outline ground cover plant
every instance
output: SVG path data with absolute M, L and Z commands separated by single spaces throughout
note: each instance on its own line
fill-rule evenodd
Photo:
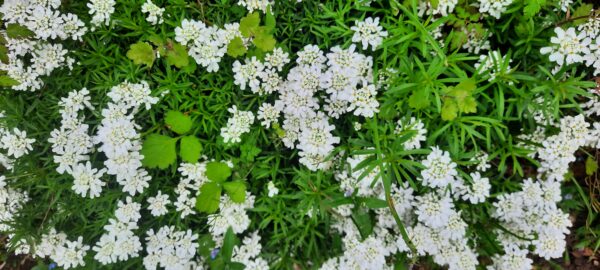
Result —
M 600 16 L 593 1 L 561 0 L 399 0 L 381 1 L 235 0 L 195 1 L 173 0 L 6 0 L 1 4 L 0 61 L 0 269 L 416 269 L 521 269 L 569 267 L 580 256 L 592 262 L 600 246 L 598 161 L 600 142 L 600 87 L 596 76 L 600 71 Z

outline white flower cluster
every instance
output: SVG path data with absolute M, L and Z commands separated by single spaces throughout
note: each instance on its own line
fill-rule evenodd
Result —
M 93 26 L 92 29 L 93 31 L 95 27 L 99 27 L 102 25 L 109 25 L 110 21 L 110 16 L 114 13 L 115 9 L 114 7 L 116 3 L 115 0 L 90 0 L 87 6 L 90 10 L 89 9 L 89 14 L 93 15 L 91 22 Z
M 508 59 L 499 52 L 501 51 L 494 50 L 496 51 L 491 51 L 486 55 L 484 54 L 480 55 L 480 59 L 474 66 L 477 70 L 479 74 L 484 75 L 489 75 L 488 81 L 491 82 L 495 80 L 498 75 L 503 75 L 511 73 L 511 68 L 509 64 L 513 60 Z M 510 81 L 509 84 L 513 84 Z
M 48 257 L 55 262 L 57 266 L 67 269 L 85 266 L 84 258 L 90 248 L 89 246 L 83 244 L 83 239 L 80 235 L 76 241 L 69 241 L 66 234 L 62 232 L 58 233 L 53 227 L 50 231 L 42 236 L 40 243 L 34 246 L 35 256 L 42 258 Z
M 376 98 L 377 88 L 373 82 L 372 67 L 372 58 L 361 54 L 355 51 L 355 44 L 346 49 L 337 46 L 332 48 L 330 53 L 325 54 L 315 45 L 308 45 L 298 52 L 297 65 L 291 68 L 285 81 L 277 74 L 289 60 L 289 55 L 278 48 L 265 57 L 266 62 L 262 63 L 254 57 L 247 59 L 244 64 L 237 61 L 233 64 L 235 83 L 243 90 L 249 87 L 252 92 L 260 95 L 276 93 L 280 94 L 274 105 L 266 103 L 260 106 L 258 118 L 265 127 L 274 126 L 283 128 L 282 141 L 286 147 L 299 149 L 300 162 L 312 170 L 324 169 L 331 165 L 326 159 L 340 139 L 332 134 L 336 126 L 329 124 L 332 118 L 336 118 L 345 113 L 352 112 L 358 116 L 371 117 L 378 112 L 379 103 Z M 326 102 L 322 107 L 325 112 L 320 110 L 321 106 L 319 96 Z M 284 118 L 282 126 L 278 120 L 280 113 Z
M 219 63 L 227 51 L 228 44 L 236 37 L 242 37 L 239 28 L 239 23 L 226 24 L 223 29 L 216 26 L 207 26 L 201 21 L 188 20 L 184 19 L 180 27 L 175 27 L 175 40 L 183 45 L 189 45 L 188 54 L 200 65 L 206 68 L 208 72 L 215 72 L 219 70 Z
M 228 119 L 226 126 L 221 128 L 221 135 L 223 138 L 225 143 L 237 143 L 241 141 L 241 135 L 250 131 L 250 126 L 254 123 L 255 117 L 252 112 L 248 111 L 242 111 L 238 110 L 236 105 L 234 105 L 227 110 L 233 115 Z
M 227 229 L 231 227 L 232 231 L 237 234 L 243 233 L 248 227 L 251 221 L 246 211 L 246 210 L 254 207 L 255 196 L 248 192 L 246 192 L 246 200 L 242 203 L 236 203 L 231 200 L 229 196 L 225 194 L 221 196 L 219 207 L 219 212 L 208 216 L 209 231 L 216 243 L 221 243 L 224 235 L 226 233 Z
M 182 176 L 175 190 L 175 194 L 177 195 L 177 200 L 174 204 L 176 208 L 176 211 L 181 212 L 181 218 L 184 218 L 188 215 L 195 213 L 196 198 L 202 185 L 208 181 L 208 179 L 205 174 L 206 170 L 206 163 L 202 162 L 193 164 L 189 163 L 182 163 L 178 169 Z
M 261 237 L 259 236 L 257 230 L 248 236 L 243 239 L 241 246 L 235 246 L 233 251 L 234 255 L 232 258 L 232 261 L 243 263 L 247 269 L 262 270 L 268 270 L 269 268 L 268 263 L 265 259 L 258 257 L 262 250 L 262 246 L 260 243 Z
M 143 262 L 145 269 L 150 270 L 154 270 L 161 267 L 167 270 L 188 269 L 203 269 L 196 267 L 198 263 L 193 261 L 193 259 L 199 246 L 196 242 L 198 238 L 198 234 L 193 234 L 191 230 L 183 231 L 178 231 L 172 226 L 163 226 L 155 233 L 153 229 L 147 230 L 146 245 L 146 251 L 148 255 L 144 257 Z
M 469 53 L 473 53 L 478 54 L 484 50 L 490 50 L 490 43 L 488 38 L 492 36 L 492 33 L 487 32 L 487 30 L 484 31 L 484 34 L 478 34 L 475 28 L 468 30 L 463 27 L 463 31 L 467 34 L 467 41 L 463 44 L 462 48 L 467 50 Z
M 93 139 L 95 144 L 99 144 L 98 150 L 104 153 L 107 158 L 104 162 L 108 175 L 115 175 L 118 183 L 123 186 L 123 191 L 128 193 L 132 196 L 138 193 L 142 193 L 151 179 L 147 172 L 142 166 L 141 160 L 144 158 L 140 153 L 141 147 L 140 137 L 137 131 L 137 127 L 134 121 L 134 116 L 143 106 L 147 110 L 154 104 L 158 103 L 158 97 L 151 97 L 151 91 L 147 82 L 143 81 L 137 84 L 125 82 L 111 88 L 111 90 L 107 95 L 111 100 L 102 111 L 103 118 L 96 134 Z
M 91 199 L 99 196 L 102 190 L 102 186 L 107 185 L 100 179 L 106 171 L 106 169 L 99 170 L 92 168 L 89 155 L 93 150 L 93 144 L 91 136 L 88 135 L 89 126 L 83 123 L 83 117 L 80 116 L 80 112 L 86 108 L 93 110 L 90 100 L 89 92 L 85 87 L 79 91 L 73 91 L 69 93 L 67 97 L 62 98 L 59 103 L 61 118 L 61 127 L 52 131 L 48 140 L 52 145 L 52 150 L 54 154 L 54 162 L 58 164 L 57 172 L 61 174 L 67 173 L 74 178 L 72 189 L 78 194 L 85 198 L 88 194 Z
M 514 0 L 479 0 L 479 12 L 483 13 L 487 13 L 491 16 L 495 17 L 496 19 L 500 19 L 501 15 L 506 11 L 508 6 L 511 5 Z
M 404 150 L 410 150 L 417 149 L 421 148 L 421 142 L 425 141 L 426 139 L 427 130 L 421 120 L 414 117 L 409 118 L 408 120 L 404 119 L 398 120 L 394 133 L 399 136 L 410 136 L 403 144 Z
M 7 151 L 6 155 L 0 154 L 3 161 L 3 166 L 6 162 L 7 166 L 4 168 L 10 169 L 12 168 L 13 160 L 11 156 L 15 159 L 19 158 L 24 155 L 28 154 L 32 149 L 32 145 L 35 141 L 35 139 L 28 138 L 26 132 L 21 130 L 17 128 L 13 128 L 12 132 L 0 126 L 0 149 Z
M 29 199 L 27 192 L 12 188 L 8 186 L 7 180 L 4 175 L 0 175 L 0 231 L 5 232 L 11 230 L 11 226 L 9 225 L 14 219 L 15 215 L 17 215 L 23 206 Z
M 354 194 L 365 197 L 378 195 L 382 199 L 384 198 L 382 193 L 383 187 L 380 183 L 379 169 L 377 168 L 367 172 L 366 168 L 358 170 L 354 169 L 356 166 L 367 158 L 367 156 L 354 156 L 346 158 L 347 167 L 335 173 L 335 177 L 340 183 L 340 188 L 344 193 L 347 196 Z M 371 183 L 376 183 L 375 186 L 371 187 Z
M 554 28 L 555 36 L 551 37 L 551 46 L 544 47 L 539 50 L 543 54 L 549 54 L 549 61 L 556 62 L 557 66 L 553 69 L 553 73 L 559 71 L 563 66 L 578 63 L 582 63 L 589 67 L 594 67 L 594 75 L 600 74 L 600 19 L 597 17 L 590 17 L 586 23 L 578 26 L 577 30 L 573 27 L 568 28 L 566 31 L 559 27 Z
M 142 6 L 141 9 L 143 13 L 148 13 L 146 20 L 153 25 L 160 24 L 164 23 L 163 22 L 163 18 L 162 16 L 165 10 L 164 8 L 161 8 L 154 4 L 151 0 L 147 0 Z
M 534 247 L 533 253 L 548 259 L 561 257 L 566 247 L 565 234 L 569 233 L 568 227 L 572 226 L 568 215 L 558 208 L 556 204 L 561 198 L 560 183 L 552 180 L 538 181 L 528 179 L 523 182 L 521 191 L 512 193 L 506 193 L 499 196 L 498 201 L 494 203 L 494 211 L 493 216 L 501 221 L 502 225 L 511 232 L 510 234 L 498 229 L 498 238 L 503 246 L 507 257 L 522 254 L 519 258 L 524 258 L 530 246 Z M 502 268 L 506 269 L 516 269 L 514 268 Z
M 22 36 L 18 38 L 9 38 L 7 34 L 3 33 L 3 38 L 7 41 L 6 45 L 8 53 L 8 63 L 0 63 L 0 70 L 5 71 L 8 76 L 18 82 L 12 89 L 22 91 L 34 91 L 39 89 L 44 85 L 41 76 L 49 76 L 54 70 L 65 66 L 71 68 L 75 60 L 67 56 L 67 52 L 60 43 L 52 44 L 51 41 L 65 40 L 69 39 L 80 40 L 82 35 L 87 31 L 83 23 L 75 14 L 67 13 L 62 13 L 58 10 L 61 2 L 57 0 L 44 1 L 22 0 L 6 0 L 0 7 L 0 13 L 5 24 L 15 24 L 25 27 L 33 32 L 33 37 L 29 38 Z
M 569 163 L 575 161 L 574 153 L 582 146 L 583 146 L 595 138 L 590 137 L 589 125 L 582 114 L 575 116 L 566 116 L 560 120 L 560 133 L 546 138 L 542 143 L 542 146 L 537 149 L 537 153 L 540 160 L 540 167 L 537 171 L 543 175 L 545 179 L 549 180 L 562 181 L 569 168 Z
M 384 38 L 388 36 L 388 34 L 379 24 L 380 19 L 377 17 L 375 18 L 369 17 L 362 21 L 355 21 L 355 26 L 351 27 L 351 30 L 355 32 L 352 38 L 352 42 L 357 43 L 361 42 L 363 50 L 366 50 L 370 44 L 373 51 L 382 44 Z
M 104 265 L 121 261 L 125 261 L 131 258 L 139 257 L 139 253 L 142 249 L 141 243 L 139 238 L 133 231 L 139 228 L 137 223 L 141 217 L 140 210 L 142 206 L 138 203 L 133 201 L 131 197 L 127 197 L 125 202 L 119 200 L 117 209 L 115 212 L 115 218 L 109 219 L 108 224 L 104 226 L 105 233 L 100 238 L 93 248 L 96 254 L 93 258 Z
M 439 0 L 436 8 L 433 8 L 430 1 L 419 1 L 418 12 L 418 16 L 429 15 L 436 15 L 447 16 L 453 12 L 455 7 L 458 3 L 458 0 Z
M 251 13 L 255 11 L 261 11 L 265 13 L 269 12 L 274 3 L 274 1 L 266 0 L 239 0 L 237 4 L 244 7 L 249 11 L 247 12 Z

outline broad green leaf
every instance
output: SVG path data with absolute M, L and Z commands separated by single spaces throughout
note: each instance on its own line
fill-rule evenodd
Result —
M 173 42 L 172 44 L 172 48 L 168 49 L 166 54 L 167 64 L 176 66 L 178 68 L 182 68 L 188 65 L 189 65 L 189 58 L 186 47 L 178 43 Z
M 441 116 L 443 120 L 449 121 L 454 119 L 457 117 L 458 113 L 458 108 L 456 102 L 452 99 L 446 99 L 442 108 Z
M 458 107 L 460 112 L 467 113 L 473 113 L 477 112 L 477 103 L 475 98 L 471 96 L 469 96 L 458 102 L 457 103 Z
M 240 27 L 239 27 L 241 34 L 245 37 L 249 37 L 254 36 L 259 26 L 260 22 L 260 18 L 259 13 L 255 12 L 253 12 L 240 20 Z
M 210 260 L 209 262 L 210 268 L 208 269 L 215 270 L 225 270 L 225 263 L 222 257 L 218 257 L 213 260 Z
M 169 127 L 172 130 L 178 134 L 184 134 L 190 131 L 191 128 L 193 123 L 190 117 L 178 111 L 175 111 L 172 110 L 168 111 L 165 117 L 165 122 Z
M 240 150 L 241 153 L 240 158 L 243 162 L 253 162 L 255 157 L 261 152 L 261 149 L 256 146 L 256 141 L 255 137 L 251 137 L 251 138 L 245 140 L 243 144 L 241 145 Z
M 13 79 L 7 75 L 0 75 L 0 87 L 9 87 L 17 85 L 21 84 L 20 83 L 20 82 L 14 79 Z
M 359 231 L 361 235 L 362 239 L 366 239 L 373 231 L 373 226 L 371 217 L 368 211 L 366 211 L 362 209 L 359 209 L 354 211 L 352 215 L 352 219 L 354 223 Z
M 139 43 L 132 44 L 126 54 L 129 59 L 133 60 L 134 64 L 144 64 L 151 67 L 156 57 L 154 51 L 152 47 L 149 43 L 145 42 L 137 42 Z
M 591 13 L 593 9 L 593 5 L 588 3 L 587 4 L 583 4 L 578 7 L 573 13 L 571 16 L 571 18 L 585 17 L 591 14 Z M 578 25 L 586 22 L 588 18 L 582 18 L 573 21 L 574 25 Z
M 201 256 L 205 257 L 209 257 L 211 253 L 215 246 L 215 243 L 210 234 L 205 234 L 207 235 L 204 235 L 198 239 L 198 243 L 199 247 L 198 248 L 198 252 Z
M 33 37 L 34 36 L 34 32 L 30 30 L 26 27 L 18 24 L 8 24 L 6 27 L 6 35 L 10 38 L 16 39 Z
M 459 48 L 463 46 L 463 44 L 465 44 L 468 38 L 467 34 L 462 31 L 455 31 L 453 32 L 452 33 L 452 38 L 450 44 L 451 49 L 454 50 Z
M 423 89 L 418 89 L 414 91 L 413 92 L 409 98 L 408 103 L 409 101 L 409 106 L 415 109 L 419 110 L 427 108 L 430 104 L 428 91 L 427 91 Z
M 536 15 L 540 11 L 542 6 L 546 4 L 546 0 L 528 0 L 524 2 L 526 3 L 526 4 L 523 10 L 524 14 L 524 18 L 527 19 L 531 18 Z
M 223 186 L 226 192 L 229 196 L 233 202 L 239 203 L 243 203 L 245 200 L 246 191 L 246 187 L 243 181 L 233 181 L 231 182 L 227 182 L 223 183 Z
M 230 262 L 228 265 L 230 270 L 244 270 L 246 267 L 243 263 L 239 262 Z
M 459 84 L 455 86 L 455 89 L 458 89 L 463 90 L 470 94 L 477 88 L 475 79 L 469 78 L 468 79 L 462 80 Z
M 8 51 L 7 47 L 1 44 L 0 45 L 0 61 L 3 63 L 8 64 L 9 60 L 8 55 Z
M 196 200 L 196 209 L 201 212 L 208 213 L 213 213 L 217 211 L 219 207 L 220 200 L 222 189 L 217 183 L 213 182 L 209 182 L 202 185 L 200 189 L 200 193 Z
M 231 174 L 231 170 L 228 165 L 222 162 L 218 162 L 215 161 L 207 163 L 206 168 L 206 175 L 209 180 L 220 183 L 223 182 L 228 179 Z
M 235 37 L 228 45 L 227 50 L 227 54 L 232 57 L 238 57 L 243 55 L 247 52 L 247 48 L 244 46 L 243 41 L 240 37 Z
M 200 157 L 202 149 L 202 146 L 198 138 L 192 135 L 181 138 L 180 145 L 180 155 L 183 161 L 190 163 L 196 163 Z
M 439 4 L 439 0 L 429 0 L 429 1 L 431 4 L 432 8 L 436 9 L 437 8 Z
M 275 47 L 276 41 L 273 37 L 272 35 L 267 33 L 266 29 L 265 29 L 261 27 L 262 30 L 256 33 L 256 35 L 252 42 L 259 48 L 263 51 L 266 52 L 272 51 Z
M 222 250 L 221 248 L 221 253 L 225 262 L 227 263 L 231 262 L 231 259 L 233 254 L 233 250 L 235 246 L 237 243 L 237 238 L 231 227 L 229 227 L 226 232 L 223 241 Z
M 150 134 L 143 143 L 141 153 L 144 157 L 142 161 L 143 165 L 149 168 L 157 168 L 164 169 L 175 163 L 176 159 L 176 146 L 177 138 L 172 138 L 168 136 L 157 134 Z
M 274 30 L 275 30 L 276 22 L 275 18 L 270 8 L 268 8 L 265 19 L 265 27 L 267 31 L 269 34 L 273 34 Z
M 592 157 L 588 157 L 585 164 L 586 172 L 587 175 L 590 176 L 594 174 L 598 169 L 598 162 Z

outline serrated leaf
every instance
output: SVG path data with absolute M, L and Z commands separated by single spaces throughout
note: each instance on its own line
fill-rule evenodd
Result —
M 463 90 L 470 94 L 471 93 L 477 88 L 475 79 L 469 78 L 468 79 L 462 80 L 459 84 L 455 86 L 455 89 L 458 89 Z
M 228 45 L 227 50 L 227 54 L 232 57 L 237 57 L 242 56 L 247 52 L 247 48 L 244 46 L 243 41 L 240 37 L 235 37 Z
M 172 49 L 167 50 L 166 54 L 167 64 L 176 66 L 178 68 L 182 68 L 188 65 L 189 65 L 189 58 L 186 47 L 178 43 L 173 42 L 171 48 Z
M 226 192 L 229 196 L 233 202 L 239 203 L 243 203 L 245 200 L 246 196 L 246 187 L 243 181 L 233 181 L 231 182 L 227 182 L 223 183 L 223 186 Z
M 263 51 L 266 52 L 272 51 L 275 47 L 276 41 L 272 35 L 268 33 L 267 34 L 267 30 L 261 27 L 262 29 L 256 33 L 256 35 L 252 42 L 257 47 Z
M 458 114 L 458 107 L 456 103 L 453 99 L 446 99 L 442 108 L 441 116 L 443 120 L 448 121 L 452 120 L 456 118 Z
M 231 170 L 228 165 L 222 162 L 218 162 L 215 161 L 207 163 L 206 168 L 206 175 L 209 180 L 220 183 L 223 182 L 228 179 L 231 174 Z
M 259 26 L 260 22 L 260 17 L 258 13 L 254 12 L 249 14 L 245 17 L 240 20 L 240 27 L 239 27 L 241 34 L 245 37 L 249 37 L 254 36 Z
M 540 12 L 541 8 L 546 2 L 546 0 L 529 0 L 524 2 L 526 2 L 526 4 L 523 10 L 524 14 L 524 18 L 527 19 L 531 18 Z
M 132 44 L 126 54 L 126 56 L 134 62 L 134 64 L 144 64 L 151 67 L 154 61 L 156 56 L 152 47 L 149 43 L 145 42 L 137 42 L 139 43 Z
M 473 113 L 477 112 L 477 103 L 474 97 L 470 96 L 466 97 L 463 100 L 457 101 L 458 108 L 460 112 L 467 113 Z
M 6 35 L 10 38 L 16 39 L 33 37 L 34 36 L 34 32 L 30 30 L 26 27 L 18 24 L 8 24 L 6 27 Z
M 427 108 L 430 105 L 429 94 L 425 89 L 418 89 L 414 91 L 413 92 L 409 98 L 408 103 L 410 107 L 419 110 Z
M 209 182 L 202 185 L 200 189 L 200 193 L 196 200 L 196 209 L 201 212 L 208 213 L 213 213 L 217 211 L 219 207 L 220 200 L 222 189 L 217 183 L 213 182 Z
M 586 172 L 587 175 L 590 176 L 594 174 L 598 169 L 598 162 L 592 157 L 588 157 L 585 164 Z
M 261 149 L 256 146 L 256 141 L 255 137 L 251 137 L 247 139 L 246 139 L 242 145 L 241 144 L 240 151 L 241 152 L 240 159 L 244 162 L 253 162 L 255 157 L 261 152 Z
M 265 19 L 265 27 L 268 33 L 272 34 L 274 32 L 276 24 L 276 20 L 270 8 L 268 8 Z
M 144 157 L 142 161 L 143 165 L 149 168 L 157 168 L 164 169 L 175 163 L 176 159 L 176 146 L 177 138 L 172 138 L 168 136 L 157 134 L 150 134 L 143 143 L 141 153 Z
M 184 134 L 190 131 L 191 128 L 193 123 L 190 117 L 178 111 L 175 111 L 172 110 L 168 111 L 165 117 L 165 122 L 169 127 L 170 129 L 178 134 Z
M 198 138 L 192 135 L 181 138 L 180 145 L 180 155 L 183 161 L 190 163 L 196 163 L 200 157 L 202 149 L 202 146 Z

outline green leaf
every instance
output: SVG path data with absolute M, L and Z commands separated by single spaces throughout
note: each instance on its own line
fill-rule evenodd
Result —
M 209 182 L 202 185 L 200 189 L 200 193 L 196 200 L 196 209 L 201 212 L 208 213 L 213 213 L 217 211 L 219 207 L 220 200 L 222 189 L 222 187 L 218 185 L 218 183 L 213 182 Z
M 209 257 L 212 251 L 215 246 L 215 243 L 210 234 L 205 234 L 207 235 L 204 235 L 198 239 L 198 243 L 199 247 L 198 248 L 198 252 L 201 256 L 205 257 Z
M 266 14 L 265 23 L 265 29 L 266 29 L 268 33 L 272 34 L 274 32 L 276 24 L 276 20 L 270 8 L 268 8 L 268 10 Z
M 455 31 L 451 33 L 452 38 L 450 44 L 451 49 L 454 50 L 459 48 L 463 46 L 463 43 L 464 45 L 468 38 L 468 37 L 466 33 L 462 31 Z
M 2 44 L 0 44 L 0 61 L 3 63 L 8 64 L 9 62 L 8 54 L 8 50 L 6 46 Z
M 202 149 L 202 146 L 198 138 L 192 135 L 181 138 L 180 145 L 180 155 L 183 161 L 190 163 L 196 163 L 200 157 Z
M 409 98 L 408 103 L 410 107 L 419 110 L 427 108 L 430 104 L 429 97 L 429 92 L 424 89 L 418 89 L 414 91 L 413 92 Z
M 0 75 L 0 87 L 9 87 L 17 85 L 21 84 L 20 83 L 20 82 L 14 79 L 13 79 L 7 75 Z
M 241 270 L 245 269 L 246 266 L 242 263 L 238 262 L 230 262 L 228 265 L 230 270 Z
M 372 222 L 371 217 L 368 211 L 361 209 L 359 209 L 354 211 L 352 215 L 352 219 L 360 233 L 362 237 L 362 239 L 366 239 L 373 231 L 373 226 Z
M 442 105 L 442 110 L 441 115 L 443 120 L 448 121 L 452 120 L 456 118 L 458 113 L 458 107 L 456 103 L 453 99 L 445 99 L 443 107 Z
M 272 51 L 275 47 L 276 41 L 271 34 L 268 34 L 266 30 L 262 26 L 261 28 L 262 30 L 256 33 L 256 35 L 252 42 L 260 49 L 265 52 L 267 52 Z
M 243 41 L 240 37 L 235 37 L 228 45 L 227 50 L 227 54 L 232 57 L 237 57 L 242 56 L 247 52 L 247 48 L 244 46 Z
M 249 139 L 246 139 L 242 145 L 241 144 L 240 151 L 241 152 L 240 159 L 244 162 L 253 162 L 255 157 L 261 152 L 261 149 L 256 146 L 256 141 L 255 137 L 253 137 Z
M 10 38 L 16 39 L 34 37 L 34 32 L 30 30 L 26 27 L 18 24 L 8 24 L 6 27 L 6 33 L 9 38 Z
M 435 9 L 436 8 L 437 8 L 439 4 L 439 0 L 429 0 L 430 4 L 431 2 L 431 7 Z
M 172 44 L 172 48 L 168 50 L 166 54 L 167 64 L 176 66 L 178 68 L 182 68 L 188 65 L 189 65 L 189 58 L 186 47 L 178 43 L 173 42 Z
M 529 0 L 525 1 L 527 3 L 524 8 L 523 10 L 524 14 L 524 18 L 527 19 L 531 18 L 536 15 L 540 11 L 542 6 L 546 4 L 546 0 Z
M 371 209 L 375 209 L 384 208 L 388 207 L 387 202 L 384 200 L 383 200 L 376 198 L 368 197 L 366 197 L 362 199 L 366 206 Z
M 222 250 L 221 248 L 221 253 L 225 262 L 227 263 L 231 262 L 231 259 L 233 254 L 233 250 L 236 244 L 237 240 L 237 238 L 231 227 L 229 227 L 226 232 L 223 241 Z
M 254 36 L 259 26 L 260 22 L 260 17 L 258 13 L 257 12 L 253 12 L 240 20 L 240 29 L 239 27 L 241 34 L 245 37 L 249 37 Z
M 598 162 L 591 156 L 587 158 L 585 165 L 586 170 L 586 174 L 589 176 L 593 175 L 598 169 Z
M 149 168 L 157 168 L 164 169 L 168 167 L 176 162 L 176 146 L 177 138 L 172 138 L 168 136 L 157 134 L 150 134 L 143 143 L 141 153 L 144 157 L 142 161 L 143 165 Z
M 165 122 L 169 127 L 172 130 L 178 134 L 184 134 L 190 131 L 191 128 L 193 123 L 190 117 L 178 111 L 175 111 L 172 110 L 168 111 L 165 117 Z
M 467 113 L 473 113 L 477 112 L 477 103 L 475 98 L 471 96 L 469 96 L 458 102 L 457 103 L 458 107 L 460 112 Z
M 233 182 L 229 182 L 223 183 L 223 186 L 226 192 L 234 203 L 242 203 L 245 201 L 246 189 L 245 183 L 242 181 L 231 181 Z
M 209 262 L 210 268 L 208 269 L 215 270 L 225 270 L 225 263 L 222 257 L 218 257 Z
M 132 44 L 126 54 L 129 59 L 133 60 L 134 64 L 144 64 L 151 67 L 156 57 L 154 51 L 152 47 L 149 43 L 145 42 L 137 42 L 139 43 Z
M 589 4 L 583 4 L 581 5 L 576 9 L 575 10 L 571 16 L 573 18 L 589 16 L 591 13 L 593 9 L 593 5 L 588 3 Z M 573 21 L 574 25 L 578 25 L 586 22 L 588 18 L 581 18 L 583 19 L 578 19 Z
M 228 165 L 222 162 L 218 162 L 215 161 L 207 163 L 206 168 L 206 175 L 209 180 L 216 182 L 221 183 L 228 179 L 231 174 L 231 170 Z

